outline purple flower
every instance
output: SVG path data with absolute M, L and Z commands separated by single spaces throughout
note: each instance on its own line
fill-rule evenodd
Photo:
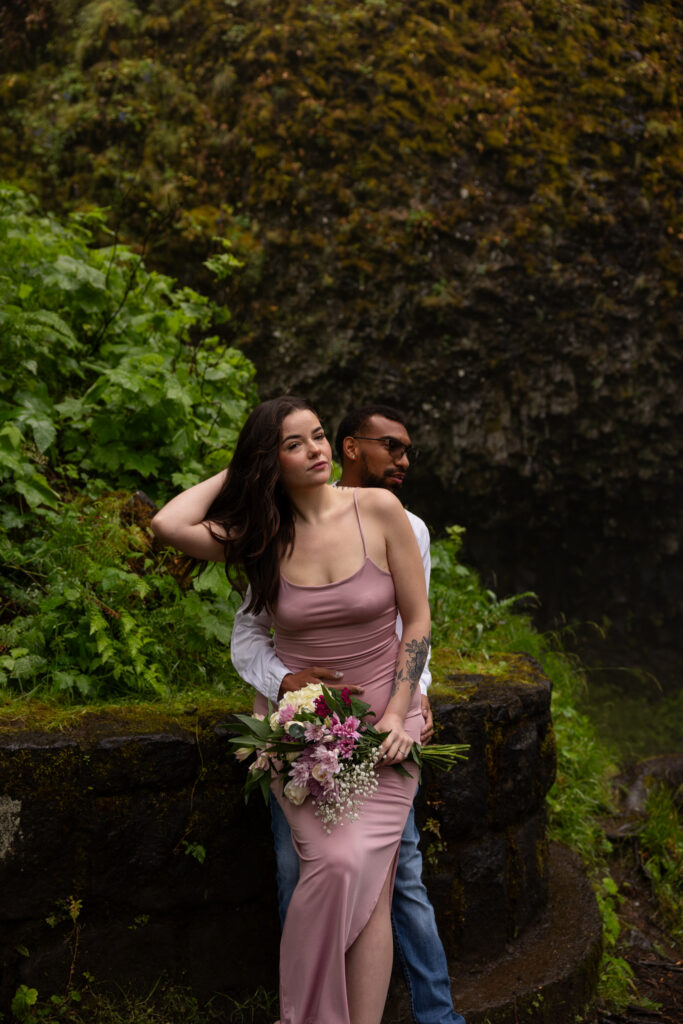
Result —
M 341 697 L 346 706 L 351 706 L 351 701 L 350 692 L 348 688 L 344 687 L 341 691 Z

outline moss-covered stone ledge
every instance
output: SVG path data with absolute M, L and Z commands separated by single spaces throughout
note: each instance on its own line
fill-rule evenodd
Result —
M 524 653 L 494 657 L 490 664 L 477 671 L 452 672 L 433 688 L 432 703 L 437 724 L 435 742 L 469 742 L 469 759 L 450 773 L 424 773 L 417 814 L 425 836 L 424 847 L 435 854 L 427 859 L 429 886 L 448 955 L 485 960 L 496 955 L 532 921 L 547 900 L 548 889 L 545 797 L 555 778 L 556 750 L 550 711 L 551 685 L 538 663 Z
M 89 969 L 97 978 L 144 987 L 163 974 L 192 983 L 199 992 L 251 992 L 260 984 L 275 986 L 278 938 L 273 861 L 266 808 L 255 800 L 245 807 L 241 793 L 243 771 L 230 754 L 228 716 L 216 708 L 175 717 L 132 708 L 70 716 L 59 731 L 38 731 L 30 725 L 0 732 L 0 1007 L 5 1008 L 18 983 L 25 982 L 46 993 L 63 990 L 70 969 L 74 942 L 78 936 L 77 971 Z M 82 902 L 75 925 L 66 905 L 72 897 Z
M 267 810 L 259 798 L 245 806 L 241 791 L 244 769 L 231 755 L 228 709 L 218 705 L 177 715 L 120 708 L 64 717 L 58 730 L 36 727 L 35 720 L 0 720 L 0 1007 L 6 1007 L 18 983 L 31 984 L 44 994 L 64 988 L 77 946 L 75 971 L 89 970 L 98 978 L 145 988 L 163 973 L 206 994 L 218 990 L 240 997 L 261 985 L 276 987 L 278 928 L 275 905 L 275 875 Z M 439 741 L 470 742 L 470 758 L 447 775 L 425 773 L 420 800 L 429 885 L 448 953 L 491 959 L 532 921 L 547 897 L 547 866 L 544 800 L 555 770 L 548 681 L 532 660 L 512 655 L 502 671 L 451 674 L 433 693 Z

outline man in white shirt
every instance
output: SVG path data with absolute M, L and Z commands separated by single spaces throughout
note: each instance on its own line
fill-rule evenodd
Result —
M 436 926 L 433 909 L 422 881 L 422 860 L 418 845 L 419 835 L 411 809 L 402 838 L 392 904 L 392 922 L 396 950 L 410 996 L 413 1015 L 417 1024 L 465 1024 L 464 1019 L 453 1010 L 446 959 Z M 342 467 L 340 485 L 354 487 L 384 487 L 395 492 L 400 488 L 414 453 L 402 413 L 390 406 L 372 405 L 353 411 L 344 418 L 338 428 L 335 444 Z M 258 615 L 247 614 L 240 609 L 236 615 L 231 644 L 232 662 L 242 678 L 275 704 L 285 692 L 298 689 L 311 682 L 322 682 L 326 685 L 343 686 L 343 675 L 316 665 L 292 674 L 277 658 L 271 636 L 270 616 L 265 610 Z M 282 924 L 298 877 L 299 867 L 286 820 L 276 801 L 271 800 L 272 827 L 275 845 L 279 910 Z M 428 588 L 430 573 L 430 534 L 424 522 L 406 510 L 421 552 Z M 423 744 L 433 736 L 433 723 L 427 692 L 431 679 L 428 656 L 420 681 L 424 722 L 421 738 Z M 400 615 L 397 619 L 397 634 L 401 633 Z

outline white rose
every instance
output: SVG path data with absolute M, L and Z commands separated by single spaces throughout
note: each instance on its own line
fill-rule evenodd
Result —
M 309 794 L 308 787 L 296 785 L 290 780 L 284 787 L 284 795 L 295 805 L 301 805 Z
M 327 782 L 332 778 L 333 774 L 328 767 L 324 766 L 321 764 L 316 764 L 313 768 L 311 774 L 317 781 L 323 784 Z
M 306 686 L 295 691 L 288 692 L 282 699 L 279 704 L 280 708 L 285 705 L 293 705 L 297 711 L 302 708 L 313 712 L 315 700 L 322 695 L 322 688 L 320 684 L 307 684 Z

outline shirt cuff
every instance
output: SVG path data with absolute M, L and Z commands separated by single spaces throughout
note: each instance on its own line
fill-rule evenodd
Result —
M 279 694 L 283 679 L 289 672 L 288 668 L 283 671 L 277 670 L 268 672 L 264 689 L 264 696 L 274 704 L 277 705 L 279 698 Z

